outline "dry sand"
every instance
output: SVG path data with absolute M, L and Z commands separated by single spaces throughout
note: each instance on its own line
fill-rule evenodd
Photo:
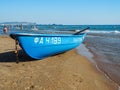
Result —
M 14 46 L 14 40 L 8 37 L 0 37 L 0 90 L 117 90 L 117 85 L 113 82 L 112 81 L 107 79 L 104 75 L 97 70 L 94 65 L 91 64 L 85 57 L 78 55 L 75 49 L 62 54 L 46 58 L 47 59 L 33 61 L 28 58 L 24 53 L 25 52 L 20 52 L 20 58 L 21 62 L 18 64 L 15 63 L 15 59 L 16 60 L 13 50 L 14 51 L 15 44 Z

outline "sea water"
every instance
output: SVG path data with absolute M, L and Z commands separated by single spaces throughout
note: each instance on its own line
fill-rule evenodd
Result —
M 99 68 L 100 69 L 113 80 L 120 85 L 120 25 L 37 25 L 38 29 L 41 30 L 63 30 L 61 31 L 66 30 L 81 30 L 87 27 L 91 27 L 90 28 L 87 32 L 87 35 L 84 42 L 86 46 L 89 50 L 90 51 L 93 53 L 94 57 L 94 59 L 96 63 Z M 3 35 L 3 26 L 0 26 L 0 35 Z M 17 31 L 18 30 L 13 29 L 12 28 L 10 32 L 9 30 L 9 34 L 11 32 Z
M 120 85 L 120 34 L 118 33 L 95 33 L 93 34 L 88 34 L 88 36 L 87 36 L 85 41 L 87 45 L 87 46 L 94 55 L 95 56 L 94 60 L 95 59 L 99 68 L 109 76 L 109 77 Z

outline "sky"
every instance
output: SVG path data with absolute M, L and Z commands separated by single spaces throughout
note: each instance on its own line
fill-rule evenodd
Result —
M 34 22 L 40 24 L 59 24 L 76 25 L 88 25 L 107 24 L 120 24 L 120 0 L 0 0 L 0 22 Z

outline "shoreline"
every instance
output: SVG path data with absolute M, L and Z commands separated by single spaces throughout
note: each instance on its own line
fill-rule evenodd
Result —
M 88 47 L 84 44 L 83 44 L 77 48 L 77 50 L 78 54 L 82 55 L 88 58 L 88 59 L 95 67 L 98 71 L 102 73 L 105 77 L 113 82 L 120 88 L 120 85 L 109 76 L 109 74 L 106 74 L 108 73 L 103 70 L 105 69 L 102 70 L 99 65 L 101 62 L 100 63 L 97 59 L 96 61 L 97 56 L 94 52 L 89 49 L 91 48 L 86 48 Z M 84 51 L 86 52 L 83 52 Z M 103 64 L 103 63 L 102 62 L 102 64 Z M 104 64 L 104 66 L 105 66 L 105 65 Z
M 85 56 L 79 55 L 75 49 L 64 53 L 46 58 L 42 60 L 37 60 L 33 61 L 25 60 L 28 58 L 22 53 L 20 53 L 21 58 L 21 62 L 18 64 L 15 63 L 15 59 L 16 59 L 13 52 L 14 50 L 14 40 L 9 37 L 5 37 L 7 36 L 3 37 L 0 37 L 1 44 L 0 47 L 0 81 L 1 79 L 0 85 L 0 89 L 9 90 L 17 90 L 15 89 L 21 90 L 26 89 L 30 89 L 37 90 L 35 89 L 45 90 L 43 89 L 52 90 L 77 90 L 99 90 L 97 89 L 104 90 L 118 90 L 118 86 L 113 82 L 107 79 L 102 73 L 98 71 L 90 61 Z
M 115 83 L 116 83 L 116 86 L 117 84 L 120 89 L 120 82 L 118 78 L 118 77 L 115 76 L 118 75 L 116 76 L 120 75 L 115 73 L 115 74 L 112 72 L 113 71 L 108 68 L 112 67 L 110 68 L 114 68 L 114 65 L 111 63 L 104 62 L 99 60 L 104 58 L 100 58 L 103 57 L 101 55 L 97 55 L 94 50 L 93 52 L 91 49 L 91 48 L 86 45 L 86 47 L 89 51 L 89 52 L 93 54 L 93 59 L 95 63 L 96 61 L 95 66 L 96 64 L 96 68 L 98 68 L 98 70 L 106 76 L 106 78 L 110 79 L 111 80 Z M 108 65 L 109 67 L 107 67 Z

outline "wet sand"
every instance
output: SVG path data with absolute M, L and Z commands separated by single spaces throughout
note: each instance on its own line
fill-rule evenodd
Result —
M 20 51 L 19 55 L 20 59 L 20 63 L 18 64 L 15 63 L 16 59 L 15 55 L 14 54 L 14 49 L 15 47 L 14 40 L 8 37 L 0 37 L 0 90 L 117 90 L 117 85 L 113 82 L 105 77 L 102 73 L 98 71 L 95 67 L 86 57 L 82 56 L 79 55 L 75 49 L 59 55 L 49 57 L 42 60 L 32 60 L 23 53 L 19 46 Z

